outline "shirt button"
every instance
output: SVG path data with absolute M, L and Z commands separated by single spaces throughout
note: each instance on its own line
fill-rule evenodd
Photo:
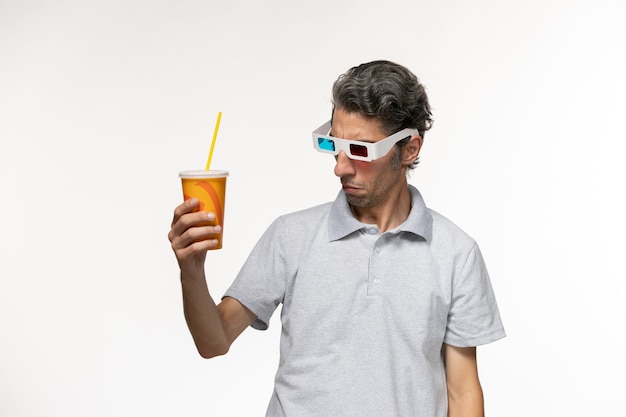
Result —
M 381 281 L 380 280 L 380 279 L 376 277 L 376 278 L 373 279 L 373 284 L 378 285 L 379 285 Z
M 367 231 L 369 234 L 376 234 L 377 232 L 377 230 L 376 229 L 372 227 L 373 228 L 368 228 Z
M 379 246 L 375 246 L 374 250 L 375 250 L 376 253 L 380 253 L 381 249 Z

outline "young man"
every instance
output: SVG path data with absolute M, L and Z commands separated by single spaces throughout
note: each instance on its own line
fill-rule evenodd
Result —
M 355 67 L 339 77 L 333 87 L 333 118 L 312 133 L 316 150 L 334 155 L 336 161 L 335 172 L 343 186 L 335 201 L 278 218 L 265 232 L 218 306 L 214 303 L 207 286 L 204 267 L 206 251 L 216 243 L 212 240 L 196 241 L 218 233 L 218 227 L 197 225 L 215 214 L 197 211 L 197 201 L 189 200 L 176 208 L 169 237 L 180 267 L 186 320 L 200 354 L 207 358 L 226 353 L 235 339 L 249 326 L 265 330 L 275 309 L 282 303 L 281 357 L 267 417 L 350 416 L 403 416 L 454 417 L 483 415 L 483 398 L 477 370 L 476 346 L 498 340 L 505 335 L 483 258 L 474 240 L 443 216 L 427 208 L 418 190 L 407 183 L 407 171 L 415 167 L 425 132 L 432 126 L 430 106 L 423 87 L 408 69 L 387 61 L 375 61 Z

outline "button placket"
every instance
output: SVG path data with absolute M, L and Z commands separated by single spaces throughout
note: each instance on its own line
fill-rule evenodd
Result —
M 383 249 L 383 234 L 375 240 L 370 253 L 370 265 L 368 285 L 368 295 L 374 295 L 380 292 L 384 278 L 380 274 L 378 265 L 380 264 L 379 259 L 381 255 L 380 255 Z

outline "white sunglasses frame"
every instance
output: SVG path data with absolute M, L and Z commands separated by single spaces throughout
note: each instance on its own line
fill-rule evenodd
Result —
M 380 158 L 386 155 L 396 143 L 410 136 L 419 135 L 419 131 L 416 129 L 406 128 L 379 141 L 375 142 L 368 142 L 338 138 L 328 134 L 332 126 L 331 119 L 312 132 L 313 143 L 316 150 L 323 153 L 338 155 L 341 150 L 351 159 L 369 162 Z M 363 157 L 356 155 L 352 155 L 350 151 L 350 145 L 357 145 L 367 148 L 367 157 Z M 335 146 L 335 150 L 331 151 L 326 149 L 322 149 L 319 145 L 319 138 L 332 140 Z

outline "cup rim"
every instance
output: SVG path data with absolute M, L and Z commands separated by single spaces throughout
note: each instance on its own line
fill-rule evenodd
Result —
M 212 170 L 188 170 L 179 172 L 179 178 L 216 178 L 225 177 L 229 176 L 229 172 L 225 170 L 216 170 L 210 169 Z

